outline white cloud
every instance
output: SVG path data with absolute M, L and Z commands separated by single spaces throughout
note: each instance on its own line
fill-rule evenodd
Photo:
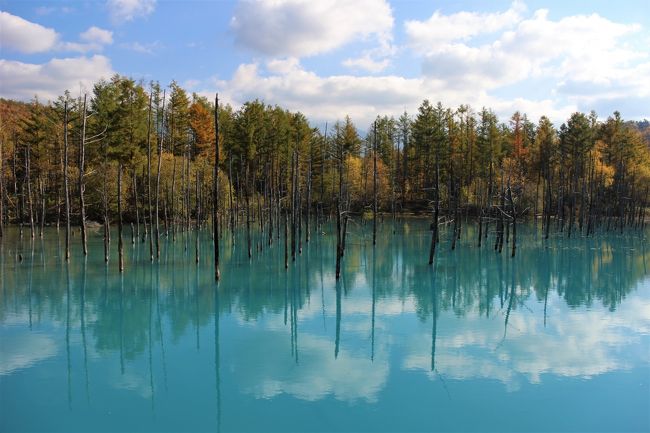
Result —
M 553 120 L 564 121 L 569 114 L 576 110 L 576 104 L 558 102 L 552 99 L 500 98 L 489 94 L 486 90 L 472 86 L 450 86 L 449 82 L 439 79 L 427 77 L 407 78 L 396 75 L 362 76 L 344 75 L 322 76 L 307 70 L 295 59 L 269 61 L 265 67 L 257 63 L 241 64 L 229 80 L 218 80 L 209 85 L 197 86 L 201 94 L 210 95 L 217 89 L 225 100 L 236 107 L 249 100 L 259 98 L 270 104 L 277 104 L 292 110 L 300 111 L 312 121 L 318 123 L 343 119 L 348 114 L 362 128 L 370 124 L 377 115 L 398 115 L 405 110 L 413 114 L 425 98 L 433 102 L 440 101 L 447 106 L 454 107 L 467 103 L 477 108 L 484 106 L 493 108 L 499 116 L 508 117 L 517 110 L 527 113 L 532 120 L 545 114 Z
M 333 341 L 304 332 L 298 335 L 298 364 L 290 357 L 291 353 L 287 339 L 283 332 L 265 332 L 264 337 L 259 339 L 240 337 L 238 346 L 246 350 L 238 350 L 228 366 L 229 370 L 233 372 L 243 390 L 259 398 L 272 398 L 282 394 L 288 394 L 302 400 L 313 401 L 319 400 L 331 395 L 338 400 L 349 402 L 364 401 L 375 402 L 388 377 L 389 367 L 384 346 L 377 346 L 377 353 L 381 353 L 373 363 L 367 356 L 358 354 L 341 347 L 337 358 L 335 358 Z M 251 349 L 267 355 L 264 363 L 256 362 L 254 358 L 242 355 Z
M 423 55 L 422 72 L 426 77 L 443 81 L 447 87 L 495 95 L 501 88 L 533 79 L 543 82 L 555 111 L 566 112 L 558 106 L 573 106 L 588 110 L 596 106 L 613 106 L 603 102 L 609 99 L 639 98 L 650 103 L 650 67 L 648 50 L 633 49 L 627 39 L 642 30 L 639 25 L 617 23 L 595 14 L 569 16 L 556 20 L 548 19 L 548 10 L 538 10 L 528 18 L 521 17 L 524 6 L 515 2 L 507 12 L 493 14 L 461 13 L 444 16 L 437 12 L 427 21 L 410 21 L 405 23 L 410 45 L 417 54 Z M 472 44 L 472 36 L 503 30 L 496 34 L 491 42 L 483 40 L 481 44 Z M 486 23 L 478 24 L 482 17 Z
M 90 90 L 95 82 L 101 78 L 108 78 L 114 74 L 110 61 L 107 57 L 100 55 L 95 55 L 91 57 L 65 58 L 61 59 L 55 58 L 43 64 L 32 64 L 15 61 L 0 59 L 0 97 L 22 100 L 27 100 L 37 95 L 43 99 L 52 100 L 63 94 L 64 90 L 70 90 L 73 94 L 81 88 Z
M 391 38 L 393 23 L 392 11 L 386 0 L 358 0 L 353 2 L 342 0 L 309 1 L 305 0 L 273 0 L 265 1 L 241 0 L 237 5 L 230 27 L 234 32 L 236 43 L 262 54 L 272 56 L 309 56 L 330 51 L 353 41 L 372 37 L 383 43 Z
M 4 335 L 0 344 L 0 376 L 11 374 L 17 370 L 28 368 L 44 360 L 55 356 L 57 352 L 57 346 L 54 340 L 50 337 L 42 334 L 25 333 L 23 334 L 12 334 Z
M 54 30 L 26 20 L 22 18 L 0 10 L 0 51 L 8 50 L 31 54 L 48 51 L 54 48 L 58 42 L 59 36 Z
M 56 31 L 5 12 L 0 12 L 0 47 L 3 51 L 8 50 L 30 54 L 51 51 L 57 51 L 87 53 L 93 51 L 101 51 L 104 45 L 111 44 L 113 32 L 93 26 L 80 34 L 80 42 L 73 42 L 61 41 L 60 36 Z
M 112 44 L 113 40 L 113 32 L 108 30 L 103 29 L 93 26 L 84 32 L 80 34 L 80 39 L 86 42 L 91 43 L 95 43 L 99 44 L 106 45 Z
M 419 51 L 426 52 L 437 49 L 440 45 L 459 40 L 467 40 L 480 34 L 496 32 L 516 25 L 521 19 L 521 14 L 526 10 L 526 6 L 520 1 L 515 1 L 506 12 L 488 13 L 468 12 L 464 11 L 448 15 L 443 15 L 437 10 L 427 21 L 409 20 L 404 23 L 406 32 L 413 47 Z
M 353 58 L 348 58 L 343 61 L 341 65 L 354 70 L 366 71 L 373 74 L 377 74 L 383 71 L 390 66 L 392 62 L 391 59 L 398 53 L 399 48 L 392 43 L 392 39 L 386 38 L 387 39 L 380 40 L 378 45 L 374 48 L 363 50 L 360 56 Z
M 350 114 L 356 122 L 370 122 L 380 110 L 384 114 L 392 114 L 401 112 L 406 107 L 416 106 L 423 97 L 435 94 L 431 83 L 418 78 L 408 79 L 397 76 L 359 77 L 344 75 L 322 77 L 305 69 L 296 62 L 290 65 L 273 64 L 270 70 L 263 71 L 257 63 L 240 65 L 229 81 L 216 83 L 227 97 L 237 104 L 256 98 L 260 98 L 271 104 L 278 104 L 289 109 L 301 111 L 314 121 L 342 119 L 346 114 Z
M 540 383 L 545 374 L 567 377 L 590 377 L 614 371 L 628 370 L 636 363 L 646 364 L 649 355 L 645 352 L 639 360 L 627 355 L 642 343 L 640 335 L 647 334 L 650 324 L 650 302 L 641 296 L 634 295 L 621 304 L 616 316 L 604 308 L 575 311 L 566 306 L 565 301 L 555 296 L 549 300 L 548 314 L 550 318 L 545 326 L 543 316 L 523 310 L 512 311 L 506 336 L 504 340 L 504 323 L 500 320 L 467 316 L 460 319 L 452 318 L 445 312 L 439 320 L 435 362 L 436 370 L 444 376 L 459 379 L 495 379 L 500 381 L 510 390 L 516 390 L 523 379 L 531 383 Z M 409 339 L 410 352 L 403 360 L 403 368 L 427 371 L 432 380 L 436 377 L 431 370 L 431 335 L 420 334 Z
M 151 14 L 155 10 L 156 0 L 107 0 L 107 6 L 112 20 L 117 23 L 124 21 L 131 21 L 139 17 L 144 17 Z

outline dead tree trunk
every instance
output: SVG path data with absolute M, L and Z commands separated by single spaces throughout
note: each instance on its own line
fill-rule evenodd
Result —
M 135 245 L 135 239 L 140 237 L 140 227 L 139 208 L 138 204 L 137 183 L 137 177 L 135 167 L 132 172 L 132 177 L 133 199 L 133 206 L 135 211 L 136 217 L 136 233 L 134 234 L 132 229 L 132 235 L 131 237 L 132 245 Z
M 219 224 L 218 219 L 219 203 L 218 196 L 219 178 L 218 174 L 219 154 L 219 128 L 218 115 L 219 107 L 218 94 L 216 94 L 215 99 L 215 159 L 213 175 L 213 216 L 212 214 L 213 224 L 214 250 L 214 265 L 215 279 L 217 282 L 220 278 L 219 259 Z
M 82 132 L 79 150 L 79 173 L 78 184 L 80 204 L 80 223 L 82 247 L 84 256 L 88 255 L 87 246 L 87 237 L 85 221 L 85 203 L 84 198 L 85 186 L 83 178 L 84 176 L 85 152 L 85 140 L 86 118 L 86 109 L 87 95 L 84 95 L 84 100 L 82 114 Z
M 42 177 L 39 176 L 39 185 L 41 204 L 41 209 L 40 226 L 39 235 L 41 239 L 43 238 L 44 226 L 46 215 L 46 208 L 45 187 L 45 183 Z
M 123 272 L 124 268 L 123 233 L 122 205 L 122 164 L 120 161 L 118 164 L 117 189 L 117 197 L 118 219 L 118 252 L 119 272 Z
M 201 203 L 199 186 L 200 182 L 199 170 L 197 168 L 196 173 L 196 193 L 195 201 L 196 205 L 195 212 L 195 221 L 196 219 L 195 228 L 195 262 L 198 266 L 199 260 L 199 238 L 201 215 L 200 210 Z
M 244 190 L 246 210 L 246 226 L 247 244 L 247 248 L 248 258 L 251 259 L 252 257 L 251 235 L 250 206 L 250 202 L 249 179 L 249 172 L 248 161 L 245 170 L 245 181 Z
M 103 180 L 103 195 L 104 227 L 104 258 L 105 262 L 109 262 L 110 244 L 110 230 L 108 212 L 108 200 L 107 179 L 108 165 L 107 146 L 104 142 L 104 157 Z
M 343 255 L 342 225 L 341 216 L 342 211 L 341 206 L 342 200 L 343 178 L 343 153 L 342 149 L 339 149 L 337 157 L 338 166 L 339 182 L 338 195 L 336 201 L 336 218 L 337 234 L 336 257 L 335 280 L 340 278 L 341 259 Z
M 66 223 L 65 246 L 65 257 L 66 261 L 69 261 L 70 255 L 70 201 L 68 177 L 68 132 L 67 128 L 68 124 L 68 105 L 67 100 L 64 103 L 64 162 L 63 166 L 64 188 L 65 201 Z
M 308 165 L 307 182 L 307 196 L 306 233 L 305 240 L 308 244 L 310 240 L 310 222 L 311 218 L 312 196 L 312 161 L 313 157 L 312 155 L 311 140 L 310 143 L 310 153 Z
M 156 255 L 159 260 L 160 256 L 160 236 L 159 213 L 159 208 L 160 182 L 161 172 L 162 156 L 162 152 L 164 137 L 164 127 L 165 97 L 165 90 L 163 90 L 163 97 L 162 110 L 163 114 L 162 119 L 162 124 L 160 137 L 158 139 L 158 162 L 156 182 L 155 207 L 155 224 L 156 246 Z
M 34 239 L 35 237 L 34 216 L 33 211 L 31 184 L 30 166 L 31 164 L 30 152 L 31 154 L 31 144 L 28 140 L 27 145 L 25 152 L 25 181 L 27 188 L 27 194 L 29 210 L 30 228 L 31 238 Z
M 517 217 L 515 205 L 512 193 L 512 189 L 509 180 L 508 182 L 508 199 L 510 206 L 512 226 L 512 248 L 511 257 L 515 257 L 516 245 L 516 229 Z
M 377 132 L 377 121 L 375 121 L 374 124 L 373 162 L 373 237 L 372 242 L 374 247 L 376 244 L 377 216 L 377 209 L 378 211 L 377 200 L 378 196 L 377 189 Z
M 292 212 L 291 221 L 291 251 L 292 261 L 295 261 L 296 251 L 296 162 L 296 151 L 294 150 L 292 155 L 291 166 L 291 208 Z
M 288 269 L 288 218 L 289 220 L 288 214 L 288 210 L 286 206 L 285 205 L 284 232 L 284 265 L 285 269 Z
M 232 167 L 232 155 L 230 152 L 229 157 L 229 212 L 230 220 L 231 242 L 231 246 L 234 247 L 235 243 L 235 236 L 234 232 L 235 224 L 235 217 L 233 203 L 233 190 L 232 186 L 233 182 Z
M 430 246 L 429 259 L 428 264 L 432 266 L 435 253 L 435 250 L 438 237 L 439 202 L 440 200 L 439 191 L 439 157 L 438 146 L 436 146 L 435 175 L 435 183 L 434 206 L 434 215 L 432 225 L 432 234 Z
M 152 157 L 151 146 L 151 134 L 152 100 L 153 93 L 151 91 L 149 100 L 147 134 L 147 149 L 148 153 L 147 158 L 147 185 L 148 207 L 149 224 L 150 228 L 149 241 L 150 261 L 153 261 L 154 257 L 153 250 L 153 238 L 151 235 L 151 227 L 153 219 L 152 206 L 151 168 Z M 145 237 L 147 233 L 147 224 L 145 219 Z

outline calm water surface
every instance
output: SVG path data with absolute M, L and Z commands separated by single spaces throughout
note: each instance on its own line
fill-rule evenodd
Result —
M 554 237 L 546 242 L 522 226 L 517 258 L 475 247 L 475 232 L 469 226 L 456 250 L 450 251 L 448 233 L 443 233 L 434 267 L 427 266 L 429 235 L 425 221 L 412 220 L 392 225 L 386 220 L 373 250 L 369 229 L 354 224 L 349 235 L 341 281 L 334 280 L 334 238 L 330 227 L 303 247 L 302 253 L 285 272 L 281 240 L 254 253 L 249 262 L 242 237 L 234 248 L 224 233 L 222 282 L 213 284 L 211 245 L 207 232 L 201 238 L 202 257 L 197 267 L 194 257 L 194 234 L 163 240 L 160 262 L 150 264 L 147 243 L 126 241 L 126 270 L 122 276 L 117 271 L 115 234 L 109 266 L 104 265 L 102 240 L 98 232 L 91 233 L 87 261 L 81 257 L 78 234 L 72 238 L 74 254 L 68 266 L 63 261 L 63 231 L 48 230 L 43 240 L 30 241 L 28 229 L 21 241 L 14 230 L 3 241 L 0 263 L 0 432 L 29 431 L 515 431 L 650 431 L 650 254 L 646 235 L 603 234 L 595 239 Z

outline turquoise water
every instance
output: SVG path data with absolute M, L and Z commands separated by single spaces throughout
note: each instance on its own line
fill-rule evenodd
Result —
M 73 252 L 69 266 L 63 262 L 63 232 L 47 229 L 43 240 L 19 239 L 14 229 L 3 240 L 0 267 L 0 431 L 281 431 L 650 431 L 650 251 L 640 234 L 602 234 L 595 238 L 566 239 L 557 235 L 547 242 L 535 236 L 531 227 L 520 227 L 517 258 L 475 247 L 475 231 L 470 226 L 455 251 L 450 251 L 448 232 L 443 232 L 433 268 L 427 265 L 430 234 L 424 221 L 410 220 L 393 225 L 387 219 L 380 229 L 377 246 L 372 248 L 370 228 L 352 224 L 339 283 L 334 280 L 334 236 L 327 225 L 284 271 L 282 240 L 254 252 L 249 262 L 242 236 L 233 249 L 227 233 L 222 240 L 222 280 L 217 286 L 212 280 L 212 245 L 207 233 L 201 236 L 202 259 L 195 265 L 194 235 L 178 234 L 175 242 L 164 238 L 160 262 L 150 264 L 147 243 L 131 244 L 129 230 L 125 239 L 125 274 L 118 274 L 114 233 L 110 264 L 104 265 L 102 239 L 97 231 L 90 234 L 88 260 L 81 257 L 78 233 L 72 238 Z

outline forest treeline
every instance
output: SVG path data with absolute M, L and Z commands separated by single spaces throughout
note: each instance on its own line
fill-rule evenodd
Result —
M 454 237 L 460 237 L 462 223 L 478 224 L 476 243 L 487 242 L 487 232 L 494 233 L 494 247 L 500 250 L 510 228 L 515 231 L 518 220 L 533 217 L 547 238 L 550 230 L 590 234 L 597 229 L 618 229 L 643 226 L 650 182 L 650 125 L 646 122 L 625 122 L 617 111 L 602 121 L 593 113 L 574 113 L 559 127 L 543 116 L 535 123 L 518 111 L 503 122 L 488 107 L 477 111 L 466 105 L 450 108 L 424 100 L 416 113 L 377 117 L 371 125 L 362 125 L 363 135 L 349 117 L 315 129 L 304 115 L 256 100 L 245 103 L 238 109 L 220 104 L 215 117 L 215 102 L 186 91 L 174 81 L 166 88 L 155 82 L 146 84 L 119 75 L 97 82 L 90 93 L 74 98 L 68 93 L 49 103 L 0 100 L 0 227 L 13 222 L 37 237 L 45 225 L 64 225 L 68 213 L 70 224 L 84 226 L 87 220 L 101 222 L 110 240 L 110 224 L 134 224 L 132 241 L 154 233 L 171 235 L 203 226 L 218 216 L 219 230 L 256 226 L 267 233 L 269 243 L 285 224 L 291 231 L 292 253 L 324 220 L 336 214 L 343 248 L 348 217 L 368 213 L 378 214 L 427 213 L 437 222 L 453 224 Z M 215 125 L 218 125 L 218 182 L 214 183 L 215 149 Z M 432 224 L 431 257 L 436 246 L 438 224 Z M 152 258 L 156 249 L 150 240 Z

